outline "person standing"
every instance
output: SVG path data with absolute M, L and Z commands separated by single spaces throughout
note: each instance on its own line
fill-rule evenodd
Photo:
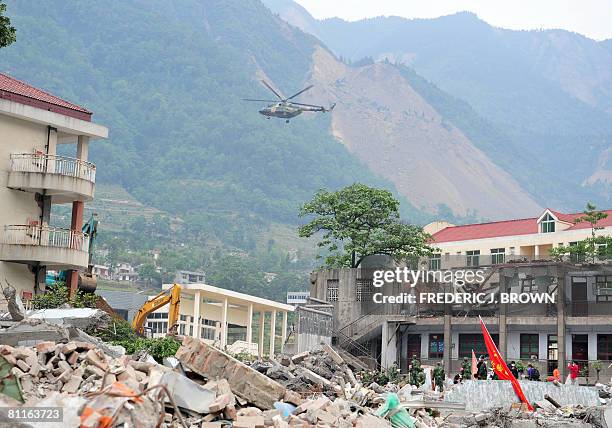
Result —
M 577 384 L 577 379 L 580 369 L 576 362 L 577 361 L 573 361 L 569 364 L 568 365 L 568 369 L 570 373 L 569 375 L 570 377 L 570 383 L 573 385 Z
M 443 392 L 444 388 L 445 372 L 440 362 L 439 361 L 433 371 L 434 382 L 436 387 L 436 391 L 439 387 L 439 392 Z
M 464 357 L 462 364 L 463 373 L 462 374 L 463 380 L 469 380 L 471 377 L 471 364 L 468 360 L 467 357 Z
M 483 356 L 481 356 L 479 361 L 477 365 L 477 378 L 480 380 L 487 380 L 488 374 L 488 372 L 486 362 Z
M 519 375 L 517 366 L 516 365 L 515 361 L 511 361 L 510 366 L 509 368 L 513 376 L 517 379 L 518 379 Z

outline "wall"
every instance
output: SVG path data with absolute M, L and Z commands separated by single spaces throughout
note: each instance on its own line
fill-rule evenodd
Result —
M 30 219 L 39 221 L 42 212 L 35 199 L 35 194 L 7 188 L 8 177 L 11 167 L 10 153 L 31 153 L 35 150 L 45 151 L 45 147 L 47 140 L 47 126 L 37 124 L 0 114 L 0 206 L 0 233 L 4 234 L 4 226 L 12 224 L 26 224 Z M 21 291 L 34 292 L 34 274 L 29 270 L 27 265 L 5 262 L 0 262 L 0 281 L 4 287 L 7 281 L 21 293 Z
M 322 343 L 331 345 L 333 318 L 330 313 L 324 312 L 306 307 L 298 306 L 296 309 L 296 330 L 297 334 L 295 342 L 292 347 L 285 347 L 285 352 L 292 354 L 299 353 L 310 350 L 314 347 Z

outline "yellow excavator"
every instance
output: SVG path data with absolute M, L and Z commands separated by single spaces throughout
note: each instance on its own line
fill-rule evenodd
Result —
M 178 326 L 181 286 L 178 284 L 174 283 L 172 287 L 161 292 L 157 295 L 143 304 L 135 316 L 132 324 L 135 331 L 140 335 L 144 335 L 144 325 L 149 314 L 162 307 L 167 304 L 170 304 L 168 319 L 169 332 L 175 332 Z

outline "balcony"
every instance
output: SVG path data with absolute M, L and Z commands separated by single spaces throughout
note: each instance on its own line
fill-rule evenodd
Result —
M 43 227 L 36 225 L 6 225 L 0 238 L 0 261 L 28 264 L 38 264 L 53 268 L 66 269 L 79 269 L 88 267 L 89 236 L 77 231 L 51 227 Z
M 77 201 L 92 201 L 94 193 L 96 168 L 94 164 L 79 159 L 61 156 L 36 153 L 18 153 L 11 155 L 11 167 L 8 178 L 8 187 L 29 192 L 42 193 L 46 190 L 46 195 L 53 197 L 53 203 L 65 203 Z

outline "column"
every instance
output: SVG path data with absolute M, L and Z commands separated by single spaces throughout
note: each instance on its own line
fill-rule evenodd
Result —
M 284 312 L 283 313 L 283 319 L 281 337 L 281 342 L 282 340 L 281 347 L 281 353 L 285 351 L 284 350 L 285 343 L 287 339 L 287 332 L 288 316 L 288 312 L 286 311 Z
M 270 341 L 269 348 L 269 358 L 271 359 L 274 357 L 275 347 L 276 322 L 276 310 L 272 310 L 271 315 Z
M 258 349 L 259 353 L 259 357 L 262 358 L 264 354 L 264 343 L 265 321 L 265 311 L 262 310 L 258 313 L 260 314 L 259 327 L 260 331 L 259 332 L 259 344 Z
M 56 156 L 57 140 L 57 129 L 49 127 L 48 132 L 48 139 L 46 147 L 46 153 L 51 156 Z M 49 159 L 47 163 L 46 168 L 47 172 L 55 172 L 55 159 Z
M 80 201 L 74 201 L 72 205 L 71 230 L 76 233 L 70 243 L 71 247 L 80 247 L 82 244 L 82 240 L 78 238 L 79 234 L 82 230 L 83 218 L 84 202 Z M 77 291 L 78 287 L 78 270 L 69 270 L 67 273 L 67 283 L 70 298 L 73 298 Z M 77 151 L 77 158 L 86 162 L 88 155 L 88 149 L 89 137 L 85 136 L 78 136 Z
M 588 333 L 588 360 L 593 361 L 598 359 L 597 356 L 597 333 Z
M 246 337 L 246 341 L 249 345 L 249 349 L 252 342 L 252 327 L 253 309 L 253 305 L 251 302 L 248 306 L 247 316 Z
M 71 226 L 70 230 L 74 233 L 70 240 L 69 245 L 72 248 L 79 248 L 83 245 L 83 241 L 79 239 L 83 224 L 83 217 L 84 203 L 81 201 L 75 201 L 72 205 Z M 67 270 L 67 285 L 69 292 L 69 297 L 73 298 L 77 292 L 78 286 L 78 270 Z
M 539 245 L 535 245 L 534 248 L 534 259 L 539 259 L 540 252 Z
M 201 338 L 200 329 L 201 331 L 200 322 L 200 311 L 201 293 L 198 289 L 195 293 L 193 307 L 193 329 L 192 336 L 197 338 Z
M 452 377 L 451 370 L 452 372 L 452 341 L 451 318 L 451 309 L 450 304 L 446 303 L 444 306 L 445 311 L 444 318 L 444 338 L 443 363 L 445 372 L 447 376 Z
M 221 332 L 221 336 L 220 340 L 222 349 L 224 349 L 227 345 L 228 323 L 228 300 L 225 296 L 222 303 Z
M 88 159 L 88 153 L 89 137 L 87 136 L 78 136 L 77 148 L 77 152 L 76 156 L 78 160 L 87 161 Z
M 397 361 L 397 343 L 395 335 L 395 331 L 397 327 L 396 323 L 384 322 L 382 326 L 381 351 L 381 365 L 383 369 L 387 369 L 391 367 L 393 363 Z
M 558 368 L 560 372 L 562 381 L 564 381 L 567 375 L 566 360 L 565 312 L 565 295 L 566 273 L 564 269 L 559 269 L 558 277 L 557 298 L 557 336 L 558 358 Z
M 507 348 L 508 350 L 507 341 L 507 317 L 508 303 L 500 303 L 498 322 L 499 326 L 499 350 L 501 354 L 502 358 L 507 359 L 508 357 Z M 502 268 L 499 273 L 499 293 L 507 293 L 507 286 L 505 276 Z

